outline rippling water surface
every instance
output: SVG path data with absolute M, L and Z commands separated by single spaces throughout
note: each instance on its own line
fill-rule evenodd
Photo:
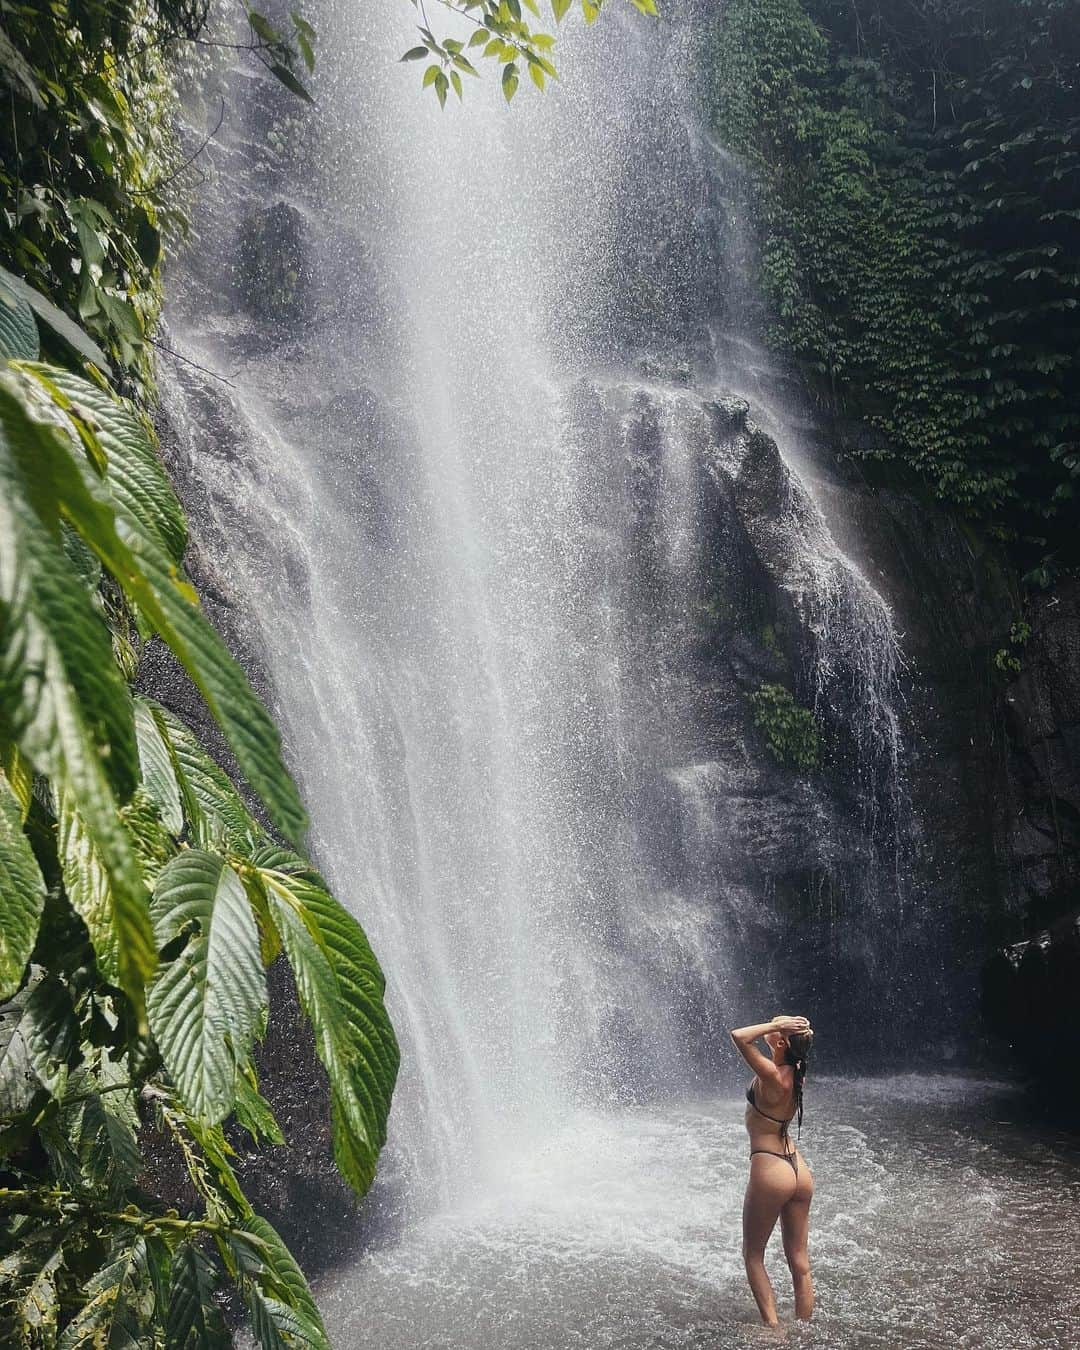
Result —
M 796 1326 L 778 1232 L 769 1249 L 769 1266 L 786 1326 L 775 1334 L 758 1325 L 739 1257 L 741 1199 L 747 1168 L 742 1102 L 732 1096 L 614 1115 L 582 1114 L 553 1126 L 548 1138 L 519 1142 L 474 1197 L 411 1228 L 394 1242 L 369 1252 L 352 1270 L 329 1277 L 318 1293 L 332 1334 L 341 1347 L 533 1350 L 751 1347 L 784 1342 L 796 1348 L 1067 1347 L 1080 1346 L 1080 1150 L 1075 1140 L 1030 1122 L 1019 1098 L 1001 1085 L 946 1076 L 817 1081 L 810 1092 L 802 1144 L 817 1179 L 810 1246 L 819 1300 L 814 1323 Z

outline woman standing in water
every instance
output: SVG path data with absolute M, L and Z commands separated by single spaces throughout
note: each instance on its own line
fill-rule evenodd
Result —
M 747 1090 L 746 1126 L 750 1137 L 750 1175 L 743 1206 L 743 1255 L 749 1283 L 764 1324 L 778 1325 L 774 1292 L 764 1265 L 765 1249 L 779 1216 L 786 1259 L 793 1279 L 796 1318 L 810 1319 L 815 1302 L 807 1248 L 809 1213 L 813 1190 L 813 1177 L 787 1129 L 795 1118 L 802 1129 L 802 1089 L 813 1032 L 806 1017 L 779 1016 L 766 1023 L 731 1030 L 732 1041 L 756 1075 Z M 770 1059 L 754 1043 L 763 1037 L 772 1055 Z

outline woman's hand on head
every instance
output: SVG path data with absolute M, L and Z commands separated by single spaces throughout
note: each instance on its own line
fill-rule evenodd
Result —
M 809 1020 L 802 1016 L 788 1016 L 783 1015 L 772 1018 L 772 1025 L 775 1030 L 786 1035 L 796 1035 L 809 1033 L 811 1029 Z

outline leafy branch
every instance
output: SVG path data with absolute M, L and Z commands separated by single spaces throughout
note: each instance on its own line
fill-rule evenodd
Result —
M 437 37 L 428 22 L 423 0 L 410 0 L 421 13 L 422 22 L 418 26 L 421 44 L 403 53 L 402 62 L 417 62 L 432 58 L 423 73 L 422 87 L 432 89 L 441 106 L 445 106 L 449 88 L 463 99 L 462 73 L 476 78 L 479 73 L 466 51 L 478 60 L 487 60 L 501 67 L 500 82 L 507 103 L 512 100 L 519 86 L 521 71 L 525 69 L 535 86 L 543 92 L 547 80 L 559 78 L 550 55 L 557 41 L 553 34 L 533 29 L 523 16 L 523 10 L 540 20 L 542 16 L 537 0 L 434 0 L 444 10 L 475 27 L 467 43 L 452 37 Z M 604 0 L 580 0 L 585 23 L 592 24 L 599 16 Z M 572 7 L 573 0 L 550 0 L 555 23 L 560 23 Z M 628 0 L 640 13 L 654 17 L 659 14 L 654 0 Z

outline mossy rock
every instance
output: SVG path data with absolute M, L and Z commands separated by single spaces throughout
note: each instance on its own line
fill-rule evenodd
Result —
M 267 210 L 248 216 L 240 228 L 237 274 L 241 303 L 255 318 L 281 325 L 290 324 L 304 317 L 308 307 L 307 271 L 305 258 L 303 218 L 297 209 L 283 202 L 278 202 Z

